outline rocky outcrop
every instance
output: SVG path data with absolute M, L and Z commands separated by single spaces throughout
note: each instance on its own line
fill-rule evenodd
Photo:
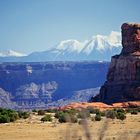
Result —
M 123 44 L 122 54 L 128 54 L 129 56 L 130 52 L 132 55 L 134 52 L 134 55 L 138 53 L 139 55 L 140 51 L 140 24 L 128 23 L 124 23 L 122 26 L 122 46 Z
M 104 104 L 106 103 L 98 102 L 91 103 L 85 102 L 83 102 L 79 103 L 75 102 L 64 106 L 60 108 L 61 110 L 74 109 L 85 109 L 89 107 L 91 107 L 101 109 L 108 109 L 113 107 L 110 105 Z
M 97 102 L 87 103 L 88 102 L 75 103 L 77 102 L 69 104 L 64 106 L 60 108 L 60 110 L 75 109 L 85 109 L 89 107 L 96 108 L 103 110 L 105 110 L 117 108 L 136 108 L 140 107 L 140 101 L 136 101 L 138 102 L 127 102 L 119 103 L 115 103 L 111 105 L 106 104 L 101 102 Z
M 100 87 L 96 87 L 98 88 L 93 88 L 81 90 L 75 91 L 73 92 L 72 96 L 67 96 L 69 97 L 59 99 L 59 100 L 51 102 L 46 105 L 48 107 L 57 107 L 55 108 L 67 105 L 74 102 L 80 103 L 81 102 L 85 102 L 89 101 L 90 98 L 97 95 L 98 93 L 99 95 L 99 91 Z
M 124 23 L 122 26 L 122 44 L 123 46 L 122 51 L 120 54 L 120 55 L 113 56 L 111 62 L 108 72 L 107 76 L 107 80 L 101 88 L 100 90 L 100 94 L 90 100 L 91 101 L 98 101 L 108 103 L 120 102 L 129 101 L 139 101 L 140 99 L 140 24 Z
M 17 105 L 15 103 L 11 101 L 10 93 L 1 88 L 0 89 L 0 107 L 5 108 L 13 108 Z
M 34 107 L 34 108 L 39 106 L 42 107 L 42 106 L 44 107 L 46 103 L 52 102 L 52 99 L 53 95 L 57 89 L 57 83 L 53 81 L 51 82 L 39 84 L 32 83 L 20 86 L 16 91 L 15 96 L 14 94 L 14 99 L 13 99 L 17 104 L 19 107 L 30 108 Z

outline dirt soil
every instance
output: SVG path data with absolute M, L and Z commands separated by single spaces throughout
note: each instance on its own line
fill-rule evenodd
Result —
M 127 119 L 123 121 L 117 120 L 118 119 L 113 120 L 104 118 L 100 121 L 99 122 L 95 121 L 87 120 L 82 124 L 75 123 L 75 124 L 67 123 L 59 124 L 54 118 L 53 122 L 47 122 L 43 123 L 39 121 L 41 117 L 36 115 L 32 115 L 29 119 L 25 120 L 19 120 L 13 123 L 5 124 L 0 124 L 0 140 L 140 140 L 140 114 L 136 115 L 127 114 Z

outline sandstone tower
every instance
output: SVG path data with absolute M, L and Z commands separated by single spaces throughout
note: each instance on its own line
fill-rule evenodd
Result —
M 140 101 L 140 24 L 130 23 L 124 23 L 121 28 L 122 30 L 122 47 L 123 47 L 121 52 L 120 55 L 116 55 L 112 57 L 110 66 L 108 72 L 107 76 L 107 80 L 101 88 L 100 90 L 100 94 L 90 100 L 98 102 L 96 101 L 104 102 L 109 104 L 117 102 L 132 101 Z

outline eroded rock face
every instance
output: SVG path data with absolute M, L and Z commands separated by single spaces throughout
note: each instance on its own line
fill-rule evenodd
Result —
M 88 102 L 75 103 L 77 102 L 69 104 L 60 108 L 60 110 L 74 109 L 78 109 L 78 110 L 80 109 L 92 107 L 93 108 L 97 108 L 101 110 L 105 110 L 119 108 L 131 108 L 140 107 L 140 101 L 135 102 L 137 101 L 133 101 L 131 102 L 116 103 L 115 103 L 111 105 L 108 105 L 101 102 L 87 103 Z
M 5 108 L 14 108 L 15 107 L 15 103 L 11 101 L 10 97 L 10 93 L 6 91 L 0 87 L 0 107 Z
M 121 28 L 122 28 L 122 46 L 123 44 L 122 54 L 128 54 L 133 53 L 138 51 L 139 53 L 140 49 L 140 24 L 126 23 L 124 23 Z
M 56 90 L 57 90 L 57 86 L 58 86 L 56 82 L 54 81 L 51 82 L 39 84 L 36 84 L 32 82 L 32 83 L 20 86 L 16 91 L 15 95 L 14 100 L 17 104 L 19 106 L 22 108 L 23 106 L 27 108 L 39 106 L 46 106 L 44 105 L 52 101 L 52 97 Z
M 140 24 L 124 23 L 122 26 L 122 44 L 123 46 L 121 54 L 112 57 L 110 66 L 108 72 L 107 76 L 107 80 L 100 90 L 100 94 L 94 98 L 91 99 L 91 101 L 101 101 L 106 103 L 110 103 L 128 101 L 139 101 L 140 99 Z
M 36 62 L 32 63 L 4 63 L 0 64 L 0 88 L 6 90 L 5 95 L 9 93 L 11 102 L 16 102 L 16 109 L 40 109 L 63 105 L 68 103 L 72 101 L 86 101 L 98 91 L 95 91 L 94 88 L 100 86 L 104 82 L 108 67 L 110 63 L 102 62 Z M 0 106 L 7 107 L 3 101 L 3 96 L 1 96 L 1 92 L 3 94 L 0 90 Z M 10 102 L 8 99 L 4 97 L 6 103 Z M 89 89 L 93 88 L 93 90 Z M 83 95 L 86 94 L 86 96 Z

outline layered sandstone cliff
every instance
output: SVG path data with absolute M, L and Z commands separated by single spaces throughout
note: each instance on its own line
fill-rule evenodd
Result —
M 93 96 L 97 94 L 99 89 L 95 88 L 98 87 L 104 82 L 108 67 L 110 63 L 102 62 L 96 62 L 93 61 L 89 62 L 51 62 L 17 63 L 4 63 L 0 64 L 0 107 L 12 108 L 21 109 L 34 109 L 38 108 L 38 109 L 55 106 L 61 106 L 69 103 L 72 101 L 87 101 Z M 16 107 L 8 103 L 16 103 Z M 101 78 L 97 77 L 101 76 Z
M 108 103 L 120 102 L 129 101 L 140 101 L 140 24 L 126 23 L 124 23 L 121 28 L 122 30 L 122 45 L 123 47 L 121 52 L 120 55 L 117 55 L 112 57 L 110 66 L 108 72 L 107 76 L 107 80 L 101 88 L 100 90 L 100 94 L 96 96 L 97 97 L 91 99 L 91 101 L 98 101 Z

